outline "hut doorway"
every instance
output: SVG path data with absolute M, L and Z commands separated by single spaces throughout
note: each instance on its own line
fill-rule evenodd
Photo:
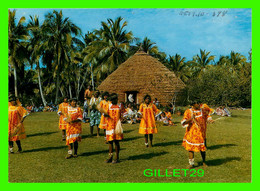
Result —
M 137 104 L 138 102 L 137 97 L 137 93 L 139 92 L 135 91 L 127 91 L 129 92 L 125 92 L 125 102 L 129 102 Z

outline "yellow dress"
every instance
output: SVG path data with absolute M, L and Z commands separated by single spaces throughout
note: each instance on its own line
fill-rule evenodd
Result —
M 24 116 L 25 117 L 28 114 L 26 110 L 21 106 L 12 106 L 12 105 L 8 107 L 8 137 L 9 141 L 19 141 L 17 140 L 25 139 L 26 137 L 25 131 L 23 123 L 20 123 L 20 122 Z
M 119 105 L 117 105 L 109 104 L 109 108 L 108 108 L 107 112 L 109 116 L 108 120 L 108 124 L 106 130 L 106 140 L 109 141 L 118 140 L 122 140 L 123 138 L 123 134 L 116 134 L 115 132 L 115 128 L 117 124 L 117 123 L 120 119 L 121 115 L 121 110 Z
M 191 109 L 189 109 L 185 111 L 183 119 L 181 122 L 181 123 L 186 130 L 183 140 L 183 142 L 182 144 L 186 150 L 191 151 L 197 152 L 206 150 L 205 143 L 204 143 L 206 135 L 206 131 L 207 121 L 210 117 L 209 115 L 203 115 L 202 109 L 197 110 Z M 184 122 L 191 119 L 193 118 L 193 120 L 191 123 L 187 124 L 184 125 Z
M 67 113 L 67 109 L 69 105 L 69 104 L 64 102 L 59 105 L 58 113 L 57 111 L 58 115 L 60 113 L 64 113 L 60 115 L 59 122 L 59 129 L 62 130 L 66 130 L 67 124 L 67 123 L 68 122 L 64 121 L 65 115 L 63 114 Z
M 77 141 L 79 142 L 81 141 L 81 137 L 82 129 L 81 122 L 76 122 L 74 123 L 67 123 L 66 134 L 66 145 L 68 145 Z M 83 114 L 82 110 L 78 107 L 73 108 L 75 107 L 68 106 L 67 111 L 67 115 L 65 119 L 68 118 L 70 118 L 71 121 L 79 119 L 80 120 L 84 119 L 83 118 Z
M 161 111 L 152 103 L 148 104 L 142 103 L 138 112 L 142 114 L 142 118 L 140 123 L 139 132 L 141 134 L 153 134 L 158 132 L 157 128 L 156 127 L 155 119 L 155 115 L 159 113 Z
M 104 113 L 103 115 L 102 113 L 100 122 L 99 127 L 101 129 L 105 129 L 107 128 L 108 118 L 104 116 Z M 104 100 L 103 99 L 100 103 L 99 107 L 105 111 L 108 111 L 109 103 L 108 101 Z

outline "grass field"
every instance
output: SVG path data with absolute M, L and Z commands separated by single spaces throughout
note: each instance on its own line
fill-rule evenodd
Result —
M 170 127 L 166 126 L 162 126 L 158 128 L 158 134 L 154 135 L 154 148 L 144 148 L 144 137 L 138 133 L 139 124 L 133 125 L 124 125 L 124 140 L 121 142 L 120 163 L 116 164 L 107 164 L 104 162 L 108 155 L 108 145 L 105 144 L 102 136 L 98 138 L 89 136 L 89 124 L 83 124 L 83 138 L 79 145 L 78 158 L 66 160 L 67 148 L 64 142 L 61 141 L 61 133 L 58 128 L 58 117 L 55 112 L 49 113 L 33 113 L 25 120 L 25 124 L 27 139 L 21 141 L 24 152 L 20 154 L 9 154 L 9 182 L 251 182 L 251 110 L 238 111 L 233 109 L 231 118 L 225 117 L 208 126 L 207 135 L 207 159 L 208 167 L 200 166 L 201 158 L 199 153 L 195 153 L 195 170 L 203 169 L 205 174 L 201 177 L 195 175 L 196 177 L 189 176 L 196 171 L 187 171 L 185 176 L 184 171 L 179 169 L 186 169 L 188 162 L 188 153 L 181 145 L 185 130 L 181 127 L 180 123 L 181 117 L 173 116 L 177 126 Z M 144 176 L 144 169 L 157 169 L 157 176 L 148 177 Z M 169 177 L 158 177 L 158 169 L 160 169 L 161 176 L 165 175 L 166 168 Z M 219 118 L 215 114 L 212 119 Z M 172 175 L 175 168 L 175 176 Z

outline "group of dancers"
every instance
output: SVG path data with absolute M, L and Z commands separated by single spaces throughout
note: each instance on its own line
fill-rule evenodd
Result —
M 98 134 L 100 129 L 104 129 L 105 140 L 108 145 L 108 155 L 107 163 L 119 163 L 120 142 L 123 138 L 123 131 L 121 123 L 122 112 L 122 108 L 120 104 L 118 104 L 118 95 L 115 93 L 110 94 L 107 92 L 102 93 L 102 100 L 97 104 L 91 104 L 91 110 L 90 114 L 92 117 L 90 120 L 90 131 L 93 136 L 93 126 L 98 124 Z M 194 168 L 194 152 L 200 152 L 202 157 L 203 166 L 207 166 L 206 161 L 206 135 L 207 123 L 210 123 L 214 122 L 210 114 L 214 111 L 206 104 L 201 104 L 198 100 L 194 99 L 191 107 L 185 111 L 181 124 L 186 129 L 182 144 L 189 154 L 189 164 L 188 168 Z M 66 141 L 66 145 L 68 146 L 68 153 L 65 158 L 69 159 L 78 157 L 78 145 L 81 140 L 82 128 L 81 124 L 83 120 L 83 111 L 77 104 L 77 99 L 75 98 L 69 100 L 66 96 L 63 101 L 59 106 L 58 113 L 60 117 L 59 122 L 59 128 L 62 133 L 62 140 Z M 9 149 L 9 153 L 14 153 L 13 148 L 13 142 L 16 142 L 18 147 L 18 153 L 22 152 L 22 149 L 20 140 L 26 138 L 23 122 L 28 112 L 18 103 L 18 99 L 13 96 L 9 98 L 8 118 Z M 141 119 L 139 129 L 139 133 L 144 135 L 144 139 L 145 147 L 153 147 L 153 134 L 159 133 L 156 124 L 156 117 L 162 113 L 151 100 L 152 100 L 150 95 L 145 95 L 138 111 L 138 115 Z M 89 102 L 93 101 L 97 98 L 98 94 L 94 93 Z M 102 115 L 100 119 L 92 116 Z M 113 154 L 113 145 L 115 145 L 115 154 Z

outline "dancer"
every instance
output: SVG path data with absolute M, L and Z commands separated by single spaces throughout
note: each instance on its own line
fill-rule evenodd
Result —
M 81 135 L 82 131 L 81 122 L 83 120 L 82 111 L 78 106 L 77 108 L 77 100 L 76 98 L 73 98 L 70 100 L 70 104 L 67 109 L 67 112 L 64 119 L 67 123 L 66 136 L 66 145 L 68 145 L 68 154 L 65 159 L 69 159 L 73 157 L 75 158 L 79 155 L 77 155 L 78 147 L 78 142 L 82 141 L 81 140 Z M 74 155 L 73 152 L 73 147 L 74 149 Z
M 105 110 L 106 111 L 107 111 L 110 103 L 108 100 L 109 94 L 108 92 L 104 92 L 102 95 L 102 99 L 103 99 L 100 103 L 98 107 L 98 108 L 101 113 L 101 109 Z M 106 137 L 106 131 L 108 120 L 108 118 L 104 116 L 104 113 L 102 113 L 100 122 L 99 127 L 100 129 L 104 129 L 104 135 L 105 141 L 107 144 Z
M 187 129 L 186 130 L 183 140 L 182 144 L 184 147 L 189 153 L 189 164 L 188 168 L 193 168 L 194 166 L 194 152 L 200 152 L 203 161 L 202 162 L 203 166 L 207 167 L 206 162 L 206 148 L 205 144 L 206 130 L 207 122 L 211 123 L 214 122 L 210 116 L 208 114 L 204 113 L 200 107 L 199 102 L 195 100 L 192 104 L 192 108 L 186 110 L 184 114 L 183 120 L 181 122 L 182 126 Z
M 9 151 L 12 155 L 14 153 L 13 146 L 13 142 L 17 142 L 16 143 L 18 147 L 18 152 L 16 153 L 21 153 L 22 151 L 21 143 L 20 140 L 26 138 L 25 130 L 24 127 L 23 122 L 25 118 L 28 114 L 26 110 L 20 105 L 17 104 L 20 104 L 20 103 L 16 97 L 15 96 L 11 96 L 9 99 L 10 105 L 8 108 L 8 135 L 9 147 Z
M 157 128 L 156 127 L 155 118 L 161 114 L 161 111 L 154 105 L 156 104 L 151 103 L 151 97 L 150 95 L 146 95 L 144 98 L 144 103 L 141 104 L 138 113 L 140 115 L 141 119 L 140 127 L 139 128 L 139 132 L 140 134 L 144 134 L 145 140 L 145 146 L 148 147 L 148 134 L 150 142 L 149 147 L 152 147 L 153 135 L 154 134 L 158 132 Z
M 105 161 L 108 163 L 118 163 L 119 161 L 119 156 L 120 146 L 119 141 L 123 139 L 123 131 L 121 125 L 121 120 L 120 122 L 121 116 L 121 109 L 119 105 L 117 104 L 118 100 L 118 98 L 117 94 L 113 93 L 112 95 L 111 93 L 110 99 L 111 103 L 110 103 L 108 108 L 107 111 L 103 110 L 101 110 L 107 118 L 108 116 L 108 124 L 106 130 L 106 140 L 108 141 L 109 145 L 109 158 Z M 113 143 L 115 144 L 115 148 L 116 154 L 114 160 L 113 159 Z
M 66 130 L 67 124 L 65 120 L 64 122 L 65 114 L 67 113 L 67 109 L 69 105 L 68 102 L 68 97 L 64 97 L 63 101 L 64 102 L 60 104 L 59 107 L 57 114 L 60 116 L 59 121 L 59 129 L 61 130 L 62 134 L 62 141 L 65 141 L 66 139 Z

